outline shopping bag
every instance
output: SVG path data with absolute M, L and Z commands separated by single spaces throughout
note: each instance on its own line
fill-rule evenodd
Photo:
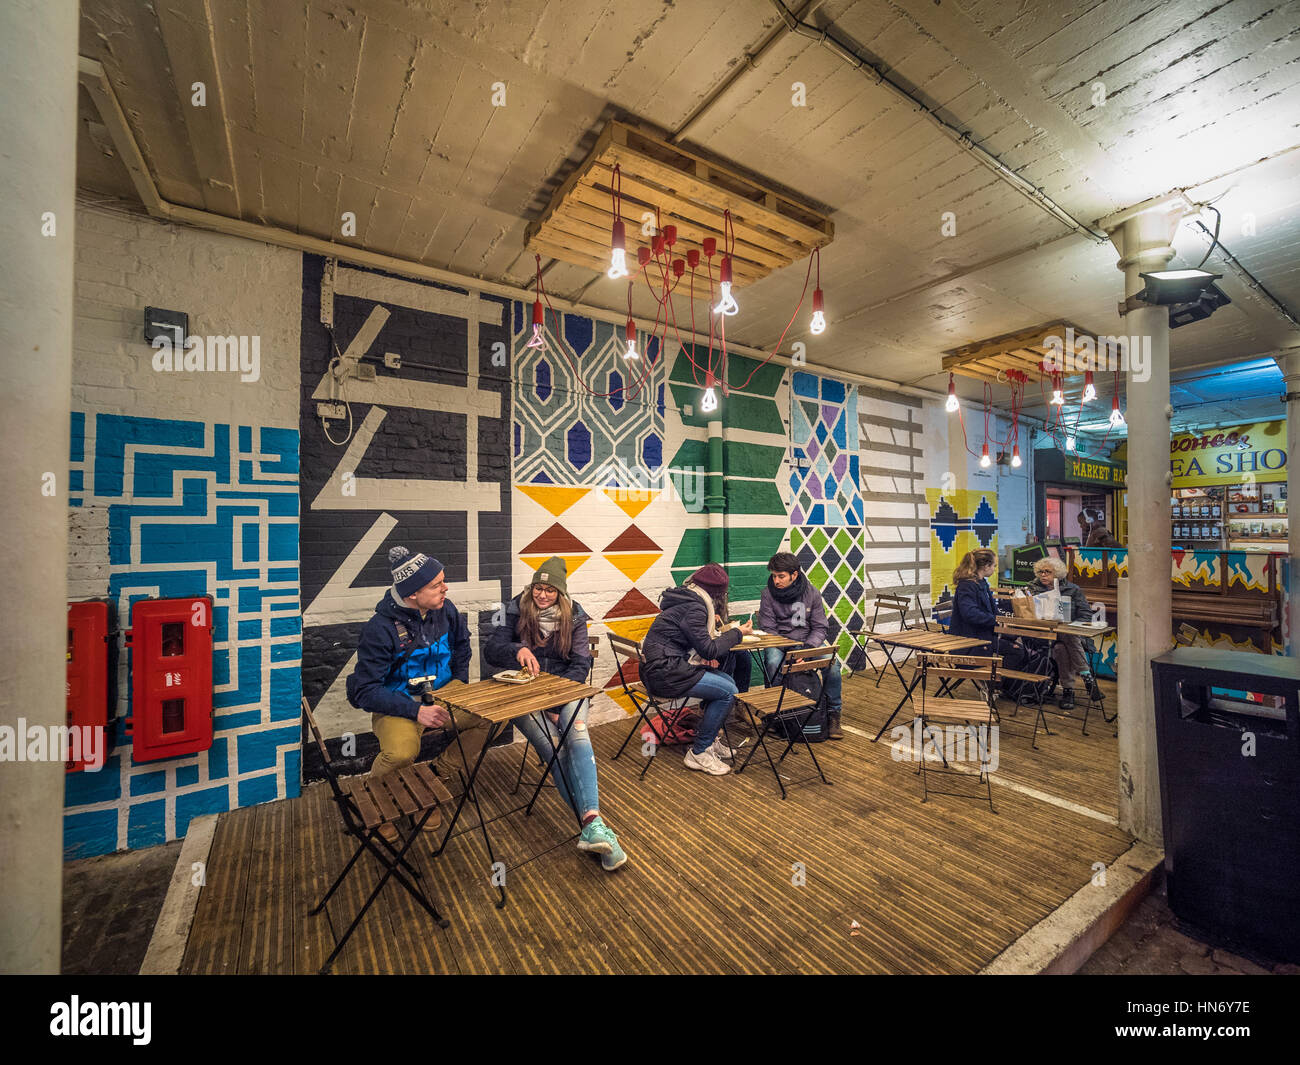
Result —
M 1011 595 L 1011 605 L 1014 616 L 1024 618 L 1032 618 L 1036 617 L 1033 600 L 1027 592 L 1022 589 L 1018 589 Z

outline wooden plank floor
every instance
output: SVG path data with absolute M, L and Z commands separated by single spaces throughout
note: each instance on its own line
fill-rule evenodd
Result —
M 594 728 L 604 815 L 630 855 L 628 864 L 612 875 L 573 847 L 574 821 L 549 788 L 531 817 L 517 816 L 492 824 L 496 856 L 510 864 L 555 847 L 507 875 L 508 907 L 495 909 L 488 857 L 478 832 L 463 834 L 435 861 L 422 840 L 412 850 L 429 890 L 451 926 L 442 930 L 392 881 L 334 964 L 339 973 L 975 973 L 1090 879 L 1094 861 L 1113 862 L 1132 841 L 1114 825 L 1117 750 L 1112 727 L 1090 718 L 1088 738 L 1080 734 L 1081 715 L 1048 718 L 1054 733 L 1030 749 L 1031 711 L 1005 717 L 993 790 L 996 815 L 982 802 L 934 795 L 924 805 L 914 764 L 894 759 L 887 733 L 877 745 L 868 742 L 901 695 L 892 676 L 875 688 L 868 673 L 845 684 L 846 741 L 815 747 L 833 786 L 802 782 L 782 801 L 768 767 L 756 760 L 744 774 L 715 778 L 688 771 L 671 750 L 638 782 L 639 752 L 611 760 L 629 726 L 620 722 Z M 306 916 L 351 853 L 326 784 L 314 784 L 298 799 L 232 811 L 219 821 L 182 971 L 196 973 L 316 972 L 374 884 L 378 864 L 364 856 L 321 916 Z M 480 780 L 487 814 L 509 808 L 520 747 L 491 751 Z M 803 780 L 812 770 L 803 751 L 787 759 L 788 774 Z M 978 793 L 976 778 L 969 774 L 939 786 Z

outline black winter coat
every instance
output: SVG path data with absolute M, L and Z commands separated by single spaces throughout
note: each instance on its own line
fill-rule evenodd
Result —
M 958 581 L 953 600 L 953 608 L 948 630 L 951 635 L 964 636 L 992 641 L 997 612 L 993 594 L 985 580 L 980 578 L 969 578 Z
M 589 619 L 578 603 L 572 602 L 572 636 L 569 656 L 563 658 L 554 647 L 554 634 L 541 645 L 527 645 L 537 659 L 542 672 L 581 682 L 586 681 L 591 668 L 591 657 L 587 624 Z M 517 657 L 519 650 L 525 646 L 519 635 L 520 615 L 519 596 L 507 605 L 504 625 L 493 628 L 484 650 L 484 656 L 487 662 L 502 669 L 520 669 Z M 521 595 L 531 595 L 531 590 L 527 589 Z
M 662 698 L 676 698 L 687 694 L 709 667 L 691 664 L 687 659 L 692 650 L 705 660 L 723 660 L 741 641 L 742 635 L 738 629 L 728 629 L 713 640 L 709 635 L 709 616 L 704 601 L 691 589 L 674 587 L 664 592 L 660 599 L 661 612 L 654 619 L 642 642 L 645 663 L 640 677 L 649 692 Z

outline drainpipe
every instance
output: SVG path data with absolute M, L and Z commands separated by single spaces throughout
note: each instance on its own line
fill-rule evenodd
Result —
M 1287 431 L 1287 474 L 1288 500 L 1296 500 L 1300 478 L 1300 349 L 1294 349 L 1284 355 L 1277 356 L 1276 360 L 1284 375 Z M 1300 622 L 1300 522 L 1300 517 L 1288 507 L 1288 556 L 1286 560 L 1288 583 L 1285 593 L 1287 598 L 1287 650 L 1290 655 L 1300 657 L 1300 635 L 1296 634 Z
M 705 505 L 708 516 L 708 561 L 725 564 L 725 531 L 726 509 L 724 470 L 724 446 L 723 423 L 720 418 L 708 422 L 708 465 L 706 473 Z
M 1120 580 L 1118 625 L 1120 801 L 1120 826 L 1142 840 L 1161 846 L 1162 828 L 1151 659 L 1172 647 L 1172 608 L 1169 441 L 1172 410 L 1170 403 L 1168 307 L 1138 304 L 1123 317 L 1122 331 L 1150 344 L 1149 371 L 1141 381 L 1130 371 L 1127 383 L 1128 467 L 1128 578 Z M 1102 221 L 1120 255 L 1117 267 L 1123 272 L 1126 301 L 1146 287 L 1139 273 L 1164 269 L 1173 256 L 1172 237 L 1189 206 L 1180 195 L 1144 204 Z

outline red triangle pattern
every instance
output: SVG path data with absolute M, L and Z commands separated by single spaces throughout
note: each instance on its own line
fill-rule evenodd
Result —
M 659 551 L 663 550 L 642 531 L 633 524 L 605 547 L 604 552 L 631 552 Z
M 636 589 L 632 587 L 604 617 L 607 618 L 641 617 L 658 613 L 659 609 L 657 605 Z
M 558 523 L 555 523 L 519 552 L 520 555 L 555 555 L 583 553 L 590 553 L 591 549 Z

